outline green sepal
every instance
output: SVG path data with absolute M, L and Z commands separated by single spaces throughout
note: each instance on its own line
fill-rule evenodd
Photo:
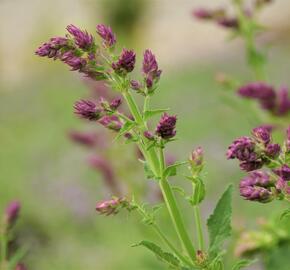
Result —
M 157 109 L 155 110 L 149 110 L 145 111 L 143 117 L 144 121 L 145 121 L 154 116 L 167 111 L 170 109 Z

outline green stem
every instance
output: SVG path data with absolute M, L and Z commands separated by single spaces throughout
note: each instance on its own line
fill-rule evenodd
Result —
M 4 227 L 1 237 L 1 255 L 0 260 L 3 264 L 4 265 L 5 265 L 7 258 L 7 243 L 6 230 Z
M 204 251 L 205 249 L 203 234 L 201 220 L 200 209 L 198 205 L 196 205 L 193 207 L 194 213 L 195 222 L 196 226 L 197 234 L 199 250 L 200 250 Z
M 189 237 L 186 230 L 179 210 L 173 193 L 169 183 L 168 182 L 162 175 L 159 183 L 165 202 L 172 220 L 176 231 L 179 238 L 183 246 L 192 260 L 194 261 L 195 259 L 195 250 Z M 164 153 L 162 148 L 159 148 L 160 160 L 160 168 L 161 172 L 163 172 L 165 168 L 165 162 Z

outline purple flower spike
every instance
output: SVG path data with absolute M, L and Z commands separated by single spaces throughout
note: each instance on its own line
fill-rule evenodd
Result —
M 248 176 L 241 180 L 240 185 L 240 193 L 245 199 L 253 201 L 257 201 L 263 203 L 269 202 L 273 199 L 273 195 L 270 188 L 274 185 L 273 181 L 270 179 L 270 175 L 262 171 L 257 171 L 250 173 Z
M 288 165 L 284 164 L 283 166 L 277 169 L 275 169 L 273 170 L 275 174 L 276 174 L 281 177 L 284 181 L 290 181 L 290 167 Z
M 155 56 L 151 51 L 147 49 L 144 54 L 143 65 L 142 70 L 145 76 L 145 82 L 148 89 L 152 88 L 153 84 L 159 80 L 160 76 L 162 71 L 158 69 L 158 64 L 156 60 Z
M 164 113 L 159 122 L 156 129 L 156 134 L 162 138 L 164 139 L 168 139 L 172 138 L 176 135 L 176 131 L 175 128 L 177 119 L 176 116 L 169 116 L 168 114 Z
M 116 109 L 117 111 L 118 107 L 122 104 L 122 100 L 119 96 L 118 98 L 116 98 L 113 100 L 112 101 L 110 104 L 110 106 L 111 110 L 115 111 Z
M 90 147 L 94 147 L 97 143 L 98 139 L 98 137 L 96 133 L 81 132 L 75 131 L 71 131 L 69 134 L 70 139 L 75 142 L 84 146 Z
M 82 49 L 87 50 L 91 48 L 93 44 L 93 36 L 89 34 L 88 33 L 87 31 L 83 31 L 81 30 L 77 27 L 71 24 L 72 25 L 68 25 L 66 29 L 74 38 L 75 42 L 78 47 Z
M 67 59 L 62 62 L 64 62 L 68 65 L 70 66 L 72 71 L 78 70 L 80 71 L 85 67 L 87 63 L 86 60 L 80 57 L 74 56 L 70 57 L 67 58 Z
M 112 68 L 118 73 L 123 73 L 132 72 L 135 66 L 136 56 L 135 52 L 132 50 L 123 49 L 123 50 L 117 62 L 115 62 L 112 64 Z
M 244 136 L 237 139 L 230 145 L 226 154 L 227 158 L 229 159 L 233 159 L 237 158 L 241 161 L 254 161 L 257 159 L 257 155 L 255 152 L 255 144 L 253 140 L 249 137 Z
M 252 133 L 254 137 L 257 141 L 258 142 L 263 144 L 266 145 L 271 141 L 271 134 L 268 128 L 264 126 L 259 126 L 261 127 L 257 127 L 252 130 Z
M 113 47 L 115 45 L 116 41 L 116 37 L 114 33 L 113 33 L 111 28 L 102 24 L 98 24 L 96 28 L 97 28 L 97 32 L 103 40 L 103 45 L 106 47 Z
M 68 40 L 67 38 L 59 37 L 53 37 L 55 38 L 51 38 L 47 43 L 45 43 L 38 48 L 35 53 L 37 55 L 41 57 L 45 57 L 52 58 L 57 59 L 55 58 L 59 57 L 59 51 L 63 48 L 67 47 L 68 45 Z
M 109 116 L 110 115 L 106 116 L 105 116 L 100 119 L 99 122 L 101 124 L 105 127 L 111 130 L 115 131 L 119 131 L 122 127 L 123 125 L 119 118 L 117 116 L 113 115 Z
M 75 112 L 78 115 L 82 118 L 87 119 L 93 121 L 99 120 L 101 118 L 102 114 L 102 110 L 96 107 L 98 106 L 93 102 L 89 100 L 80 100 L 76 102 L 74 106 Z
M 259 101 L 261 106 L 263 109 L 272 111 L 275 109 L 276 103 L 276 94 L 272 86 L 270 86 L 262 82 L 253 82 L 255 83 L 250 83 L 246 85 L 241 87 L 238 91 L 239 95 L 245 98 L 255 99 Z
M 20 210 L 21 206 L 20 202 L 16 201 L 12 201 L 7 207 L 5 211 L 5 221 L 8 226 L 12 226 L 16 221 L 18 217 Z

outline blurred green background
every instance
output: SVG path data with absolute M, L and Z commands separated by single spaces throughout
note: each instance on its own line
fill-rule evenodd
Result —
M 68 131 L 86 125 L 72 114 L 72 106 L 75 100 L 88 95 L 88 88 L 78 74 L 70 72 L 60 63 L 38 58 L 33 54 L 36 48 L 52 36 L 63 35 L 65 27 L 72 23 L 94 33 L 96 23 L 108 23 L 117 31 L 120 49 L 124 46 L 137 48 L 139 69 L 144 49 L 152 48 L 163 71 L 160 86 L 152 103 L 160 107 L 170 107 L 178 116 L 178 141 L 170 145 L 169 151 L 183 160 L 195 146 L 202 146 L 205 151 L 208 174 L 206 181 L 208 196 L 202 207 L 202 215 L 205 219 L 211 212 L 219 195 L 229 183 L 235 183 L 234 212 L 234 224 L 237 229 L 254 227 L 257 217 L 275 216 L 281 206 L 279 202 L 266 205 L 250 203 L 241 199 L 238 194 L 238 182 L 242 175 L 236 162 L 226 161 L 225 156 L 226 149 L 233 139 L 241 135 L 249 134 L 251 128 L 260 123 L 253 115 L 248 103 L 243 102 L 223 90 L 214 80 L 216 71 L 224 71 L 241 78 L 252 79 L 244 60 L 242 41 L 226 42 L 226 32 L 216 26 L 199 23 L 191 17 L 192 9 L 213 1 L 166 0 L 66 0 L 61 1 L 19 0 L 0 0 L 0 194 L 0 211 L 12 199 L 20 200 L 23 207 L 20 221 L 16 229 L 20 244 L 28 247 L 29 251 L 25 259 L 29 269 L 92 270 L 136 269 L 140 270 L 165 269 L 149 252 L 141 248 L 132 248 L 131 245 L 143 239 L 156 239 L 155 235 L 144 225 L 140 225 L 139 217 L 134 214 L 122 214 L 115 217 L 98 216 L 94 209 L 96 201 L 109 196 L 102 183 L 101 176 L 86 165 L 87 151 L 71 142 L 67 136 Z M 290 5 L 288 1 L 281 0 L 274 3 L 262 13 L 261 20 L 270 29 L 258 41 L 272 51 L 268 55 L 270 63 L 267 70 L 272 82 L 278 85 L 290 83 L 289 72 L 289 25 Z M 191 208 L 182 201 L 181 206 L 187 218 L 189 229 L 193 226 Z M 169 235 L 171 231 L 165 210 L 161 210 L 160 222 Z M 126 146 L 120 146 L 114 158 L 114 163 L 123 163 L 122 153 Z M 142 165 L 137 163 L 138 172 L 131 181 L 144 181 Z M 258 264 L 250 269 L 263 269 Z M 176 183 L 181 184 L 182 179 L 173 179 Z M 218 5 L 228 1 L 214 1 Z

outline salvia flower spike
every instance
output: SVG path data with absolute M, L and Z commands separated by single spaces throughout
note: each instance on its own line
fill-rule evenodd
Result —
M 164 113 L 159 122 L 156 128 L 156 134 L 162 138 L 166 140 L 173 138 L 176 134 L 176 129 L 175 131 L 176 123 L 177 119 L 176 116 L 171 116 L 166 113 Z
M 96 28 L 99 35 L 103 40 L 103 45 L 106 47 L 113 47 L 115 45 L 116 41 L 116 37 L 112 30 L 109 26 L 105 26 L 104 24 L 98 24 Z

